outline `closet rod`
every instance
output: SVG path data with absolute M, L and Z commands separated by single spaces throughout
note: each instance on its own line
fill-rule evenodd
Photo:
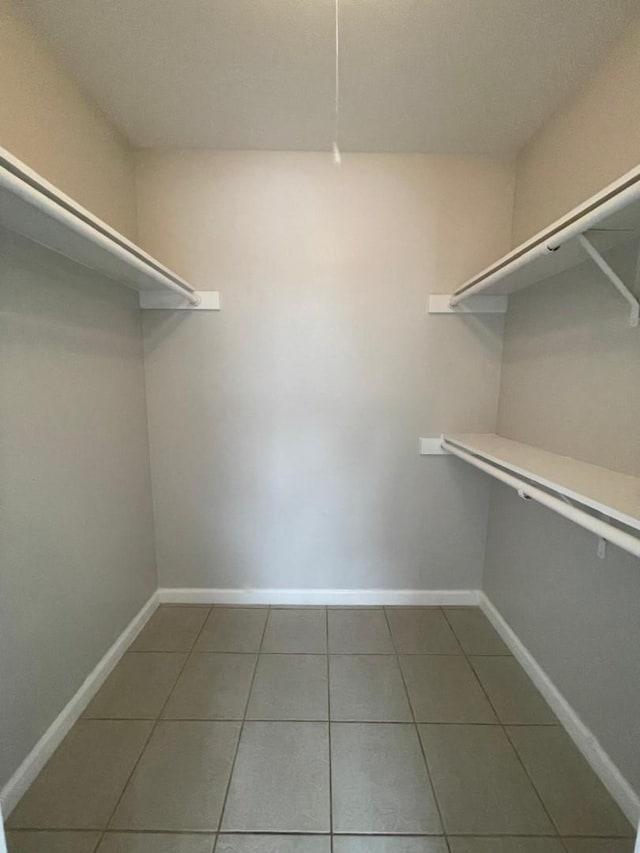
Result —
M 60 224 L 73 233 L 79 235 L 89 243 L 98 246 L 166 289 L 172 291 L 194 306 L 201 304 L 199 294 L 169 270 L 162 267 L 155 260 L 110 228 L 94 218 L 87 212 L 38 176 L 33 176 L 26 171 L 20 172 L 15 164 L 3 156 L 0 148 L 0 190 L 5 189 L 31 207 L 36 215 L 41 214 Z M 72 256 L 43 241 L 35 240 L 46 247 L 66 256 Z M 20 230 L 28 238 L 29 232 Z
M 608 522 L 603 521 L 555 496 L 551 495 L 531 484 L 508 473 L 497 467 L 486 462 L 443 439 L 442 446 L 445 450 L 516 490 L 521 497 L 530 498 L 552 510 L 593 533 L 597 536 L 640 558 L 640 539 L 621 530 Z

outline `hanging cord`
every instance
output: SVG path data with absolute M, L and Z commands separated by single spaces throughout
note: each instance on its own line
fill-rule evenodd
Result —
M 335 89 L 334 112 L 333 154 L 333 160 L 336 165 L 341 165 L 341 154 L 338 146 L 339 126 L 340 98 L 340 73 L 339 50 L 339 0 L 335 0 Z

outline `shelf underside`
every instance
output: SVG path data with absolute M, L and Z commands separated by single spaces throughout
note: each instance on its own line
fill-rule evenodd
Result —
M 640 167 L 610 187 L 567 214 L 556 222 L 491 265 L 456 289 L 453 295 L 466 297 L 474 293 L 509 294 L 545 280 L 580 264 L 589 258 L 574 236 L 583 232 L 601 253 L 625 242 L 631 242 L 640 238 Z M 546 246 L 552 247 L 555 251 L 547 251 Z M 619 183 L 623 188 L 616 190 Z
M 166 291 L 184 294 L 185 300 L 193 296 L 195 290 L 178 276 L 46 181 L 8 153 L 0 150 L 0 226 L 17 233 L 119 283 L 140 291 Z
M 485 461 L 541 486 L 632 528 L 640 530 L 640 478 L 627 475 L 504 438 L 494 434 L 446 434 L 445 440 Z

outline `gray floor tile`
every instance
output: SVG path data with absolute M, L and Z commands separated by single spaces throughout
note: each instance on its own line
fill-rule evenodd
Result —
M 344 609 L 342 610 L 328 610 L 329 653 L 361 654 L 393 654 L 394 650 L 383 610 L 366 610 Z
M 191 656 L 178 681 L 163 713 L 163 717 L 169 719 L 243 719 L 257 656 L 252 654 L 196 653 Z
M 315 722 L 247 722 L 244 727 L 221 826 L 224 831 L 273 832 L 328 832 L 330 827 L 329 808 L 328 724 Z
M 269 609 L 263 608 L 216 607 L 212 609 L 196 645 L 195 651 L 258 653 Z
M 446 609 L 446 616 L 456 635 L 464 651 L 470 655 L 510 655 L 509 650 L 484 614 L 479 608 L 472 607 L 464 609 Z
M 9 831 L 6 836 L 8 853 L 94 853 L 97 844 L 100 837 L 100 832 L 68 832 L 30 831 Z
M 630 839 L 600 838 L 564 838 L 563 840 L 567 853 L 633 853 L 634 849 L 634 841 Z
M 270 612 L 267 624 L 262 651 L 266 653 L 291 653 L 322 654 L 327 652 L 326 633 L 326 614 L 324 609 L 275 609 Z
M 414 713 L 418 722 L 481 723 L 497 722 L 496 717 L 469 664 L 463 656 L 443 655 L 410 655 L 401 657 L 401 664 Z
M 476 725 L 420 725 L 419 729 L 436 793 L 447 832 L 455 834 L 524 834 L 537 835 L 554 834 L 554 830 L 538 798 L 502 728 L 498 726 Z
M 510 837 L 460 838 L 448 837 L 451 853 L 564 853 L 562 843 L 557 838 Z
M 266 720 L 328 720 L 327 658 L 323 655 L 266 654 L 260 656 L 247 712 L 247 719 Z
M 333 828 L 336 833 L 370 833 L 374 834 L 397 833 L 405 834 L 426 833 L 436 834 L 442 831 L 433 794 L 428 778 L 414 725 L 388 724 L 331 723 L 333 818 Z
M 171 690 L 186 659 L 186 654 L 167 652 L 126 653 L 91 702 L 83 714 L 84 718 L 156 719 L 160 712 Z
M 399 654 L 462 654 L 461 648 L 452 630 L 442 612 L 436 608 L 392 608 L 386 610 L 396 650 Z
M 539 692 L 515 658 L 502 656 L 471 657 L 471 662 L 501 722 L 509 724 L 540 724 L 557 723 L 557 719 Z
M 371 655 L 331 655 L 329 664 L 330 679 L 331 719 L 337 721 L 388 721 L 411 722 L 412 717 L 399 666 L 395 656 Z
M 98 848 L 97 853 L 212 853 L 215 838 L 214 834 L 182 834 L 160 833 L 107 833 Z
M 330 836 L 274 835 L 241 835 L 221 834 L 218 839 L 215 853 L 330 853 L 331 849 Z
M 72 729 L 6 821 L 9 828 L 68 829 L 97 829 L 104 828 L 154 725 L 149 721 L 110 721 L 80 720 Z
M 145 651 L 183 652 L 190 651 L 206 618 L 209 611 L 209 607 L 170 605 L 161 605 L 154 614 L 130 647 L 129 651 Z
M 561 835 L 633 835 L 632 828 L 618 807 L 565 732 L 559 727 L 520 726 L 507 728 L 509 735 Z
M 188 722 L 162 721 L 159 722 L 118 806 L 111 824 L 111 829 L 128 829 L 206 831 L 216 831 L 241 725 L 235 722 Z
M 333 853 L 448 853 L 446 841 L 442 838 L 434 838 L 413 836 L 334 836 Z

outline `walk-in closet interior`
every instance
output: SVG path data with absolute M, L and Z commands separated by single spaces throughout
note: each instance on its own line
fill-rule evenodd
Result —
M 0 851 L 11 853 L 634 853 L 640 809 L 640 2 L 629 0 L 0 0 Z

